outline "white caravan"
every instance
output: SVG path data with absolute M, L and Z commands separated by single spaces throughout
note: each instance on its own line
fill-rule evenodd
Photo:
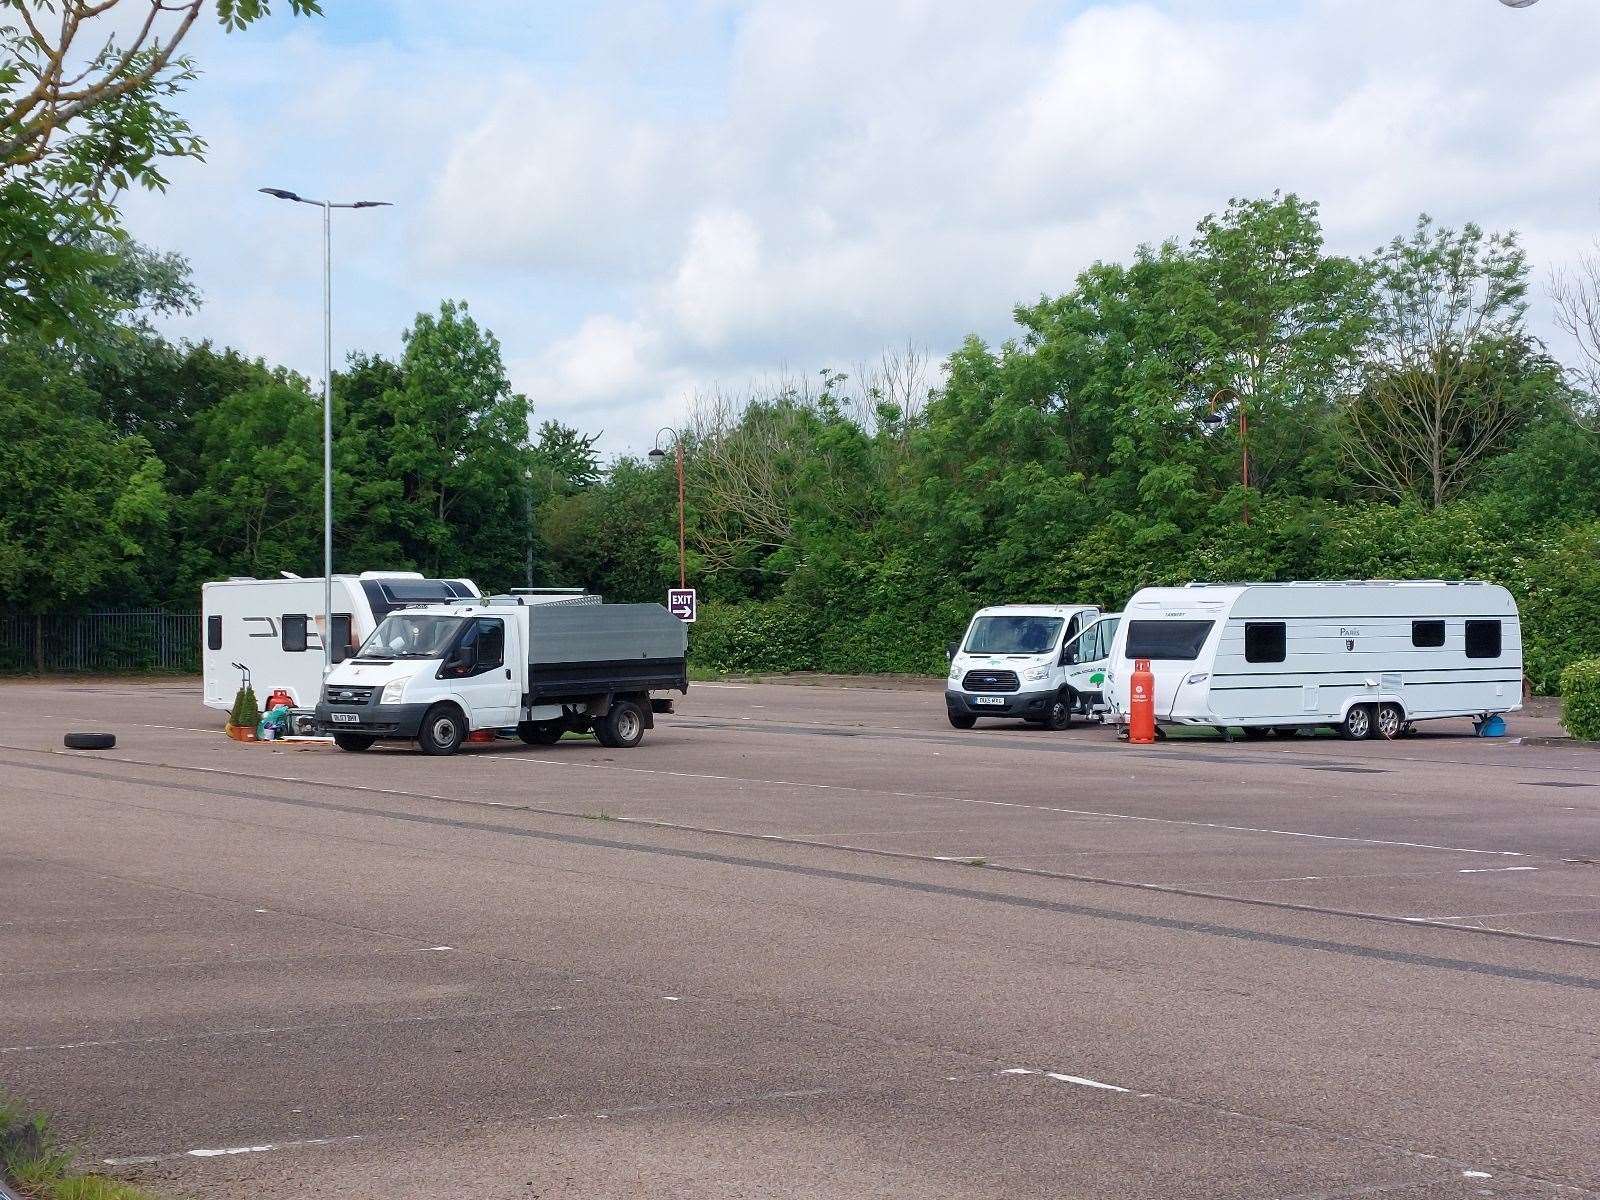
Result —
M 1406 581 L 1299 582 L 1226 585 L 1192 583 L 1184 587 L 1142 589 L 1129 601 L 1110 652 L 1108 696 L 1117 721 L 1127 722 L 1130 679 L 1136 659 L 1148 659 L 1155 679 L 1155 717 L 1162 724 L 1238 727 L 1255 737 L 1305 726 L 1333 726 L 1346 738 L 1395 737 L 1420 720 L 1465 716 L 1484 720 L 1522 707 L 1522 648 L 1518 611 L 1507 589 L 1484 582 Z
M 229 710 L 247 670 L 258 699 L 264 704 L 270 694 L 281 689 L 289 694 L 295 707 L 311 708 L 316 703 L 323 681 L 324 577 L 307 578 L 290 576 L 274 579 L 236 578 L 202 585 L 203 639 L 203 703 L 212 709 Z M 334 662 L 354 653 L 386 615 L 401 606 L 478 596 L 478 588 L 469 580 L 428 579 L 415 572 L 365 572 L 358 575 L 335 575 L 332 579 Z
M 1076 715 L 1089 716 L 1100 707 L 1104 662 L 1116 621 L 1115 616 L 1103 618 L 1097 606 L 1015 604 L 982 608 L 972 618 L 963 639 L 948 648 L 950 664 L 945 693 L 948 720 L 957 729 L 972 729 L 978 717 L 1016 718 L 1057 729 L 1068 728 Z

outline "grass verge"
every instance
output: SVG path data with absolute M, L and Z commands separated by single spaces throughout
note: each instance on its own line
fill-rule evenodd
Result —
M 77 1172 L 74 1168 L 75 1152 L 57 1139 L 44 1117 L 29 1113 L 14 1101 L 0 1094 L 0 1178 L 24 1200 L 155 1200 L 150 1193 L 126 1183 L 101 1175 Z

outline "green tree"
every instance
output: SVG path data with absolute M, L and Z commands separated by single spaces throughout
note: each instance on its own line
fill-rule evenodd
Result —
M 1348 458 L 1374 493 L 1397 500 L 1416 497 L 1436 509 L 1460 494 L 1480 476 L 1487 458 L 1505 447 L 1512 434 L 1539 410 L 1538 396 L 1529 390 L 1530 365 L 1538 356 L 1524 329 L 1528 267 L 1515 233 L 1489 234 L 1470 222 L 1458 231 L 1438 226 L 1424 213 L 1410 237 L 1398 237 L 1375 253 L 1371 266 L 1377 281 L 1372 354 L 1366 382 L 1345 409 L 1344 432 Z
M 105 239 L 121 237 L 116 198 L 129 187 L 164 190 L 163 159 L 204 156 L 205 145 L 169 104 L 197 74 L 194 62 L 177 51 L 195 24 L 207 9 L 228 29 L 242 29 L 268 13 L 264 0 L 5 0 L 2 8 L 16 18 L 0 27 L 0 336 L 22 329 L 42 330 L 49 336 L 71 335 L 116 313 L 116 295 L 95 277 L 116 267 Z M 318 0 L 287 0 L 295 13 L 318 13 Z

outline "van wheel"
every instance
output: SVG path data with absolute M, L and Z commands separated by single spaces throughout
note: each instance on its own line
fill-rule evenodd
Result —
M 345 733 L 334 733 L 333 739 L 336 746 L 343 751 L 360 752 L 368 750 L 374 743 L 376 739 L 368 735 Z
M 1341 737 L 1347 740 L 1361 740 L 1370 736 L 1373 728 L 1373 710 L 1367 705 L 1352 705 L 1345 717 L 1336 727 Z
M 595 732 L 601 744 L 610 748 L 632 748 L 638 745 L 644 736 L 645 724 L 643 713 L 636 703 L 624 700 L 613 703 L 605 717 L 596 723 Z
M 1044 723 L 1049 729 L 1059 731 L 1068 729 L 1073 725 L 1075 697 L 1069 690 L 1058 693 L 1051 705 Z
M 544 722 L 524 722 L 518 725 L 517 732 L 520 739 L 527 745 L 552 745 L 559 741 L 565 731 L 565 725 L 559 721 L 546 721 Z
M 442 704 L 429 709 L 424 717 L 418 739 L 419 746 L 425 754 L 440 756 L 455 754 L 460 748 L 466 736 L 465 720 L 460 711 L 452 705 Z
M 1389 741 L 1401 735 L 1405 728 L 1404 713 L 1397 704 L 1385 703 L 1378 706 L 1376 713 L 1374 735 Z
M 969 714 L 960 713 L 947 709 L 947 714 L 950 725 L 959 730 L 970 730 L 974 728 L 976 723 L 976 718 Z

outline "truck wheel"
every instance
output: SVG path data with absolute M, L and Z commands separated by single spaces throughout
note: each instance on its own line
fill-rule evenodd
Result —
M 418 739 L 419 746 L 425 754 L 438 756 L 455 754 L 460 748 L 466 736 L 465 721 L 461 713 L 453 705 L 441 704 L 429 709 L 424 717 Z
M 947 709 L 947 714 L 950 725 L 959 730 L 970 730 L 974 728 L 976 723 L 976 718 L 969 714 L 960 713 Z
M 336 746 L 343 751 L 356 752 L 366 751 L 374 744 L 375 738 L 368 735 L 345 733 L 334 733 L 333 739 Z
M 596 735 L 601 744 L 610 748 L 632 748 L 638 745 L 644 736 L 645 722 L 643 712 L 635 702 L 626 700 L 613 703 L 604 718 L 596 723 Z
M 1044 723 L 1049 729 L 1059 731 L 1068 729 L 1073 725 L 1075 697 L 1070 691 L 1063 691 L 1054 698 Z
M 1370 736 L 1373 726 L 1373 716 L 1371 708 L 1365 705 L 1352 705 L 1345 717 L 1336 727 L 1341 737 L 1347 740 L 1361 740 Z
M 1392 703 L 1384 703 L 1377 707 L 1373 736 L 1389 740 L 1401 735 L 1405 725 L 1403 710 L 1397 705 Z
M 552 745 L 559 741 L 565 731 L 563 723 L 559 721 L 545 721 L 543 722 L 525 722 L 518 725 L 517 732 L 520 739 L 527 745 Z

